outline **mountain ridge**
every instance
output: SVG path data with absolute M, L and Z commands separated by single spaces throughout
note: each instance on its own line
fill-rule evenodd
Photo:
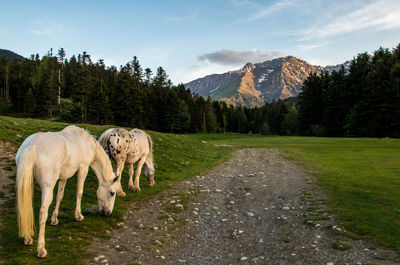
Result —
M 1 60 L 4 56 L 8 61 L 12 61 L 17 59 L 22 60 L 26 60 L 26 58 L 12 51 L 5 49 L 0 49 L 0 58 Z
M 210 97 L 215 100 L 221 100 L 236 106 L 243 105 L 250 107 L 260 106 L 266 103 L 272 102 L 273 100 L 284 99 L 297 96 L 301 90 L 302 85 L 305 79 L 313 72 L 320 73 L 325 70 L 331 72 L 334 70 L 338 71 L 343 64 L 347 68 L 348 61 L 341 65 L 330 66 L 320 66 L 312 65 L 305 61 L 293 56 L 286 56 L 267 61 L 260 63 L 247 63 L 240 69 L 220 74 L 214 74 L 199 78 L 185 84 L 185 87 L 190 89 L 192 92 L 204 97 Z

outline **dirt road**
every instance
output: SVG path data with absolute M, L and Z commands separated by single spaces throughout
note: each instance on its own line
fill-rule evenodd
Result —
M 127 212 L 118 230 L 109 231 L 111 240 L 98 239 L 88 248 L 94 254 L 85 263 L 90 264 L 330 264 L 395 264 L 395 253 L 377 247 L 365 240 L 353 240 L 342 235 L 343 230 L 322 202 L 323 198 L 314 178 L 292 163 L 282 158 L 277 150 L 261 149 L 246 149 L 237 151 L 230 160 L 214 168 L 206 176 L 197 176 L 189 180 L 184 181 L 154 197 L 145 203 L 132 203 L 132 207 Z

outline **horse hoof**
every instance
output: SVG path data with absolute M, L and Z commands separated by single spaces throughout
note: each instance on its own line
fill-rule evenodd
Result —
M 130 190 L 134 190 L 134 186 L 133 185 L 128 187 Z
M 59 221 L 58 223 L 58 219 L 54 219 L 56 220 L 51 220 L 51 225 L 55 226 L 58 225 Z
M 43 249 L 38 250 L 38 257 L 41 258 L 45 258 L 47 256 L 47 252 L 45 248 L 41 248 Z
M 33 241 L 33 239 L 31 238 L 25 238 L 24 240 L 24 244 L 27 245 L 32 245 Z
M 125 197 L 126 195 L 126 193 L 124 192 L 119 192 L 118 195 L 120 197 Z
M 139 192 L 142 190 L 138 187 L 134 187 L 133 189 L 135 192 Z
M 76 221 L 80 222 L 84 220 L 84 216 L 82 215 L 79 216 L 75 218 L 76 220 Z

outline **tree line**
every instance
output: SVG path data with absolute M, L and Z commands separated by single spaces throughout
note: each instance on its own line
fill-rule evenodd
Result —
M 303 88 L 298 100 L 298 113 L 299 133 L 306 135 L 329 136 L 356 136 L 379 137 L 400 137 L 400 44 L 393 50 L 380 48 L 371 55 L 367 53 L 360 54 L 352 60 L 349 68 L 330 73 L 325 72 L 320 75 L 312 74 L 305 80 Z
M 173 85 L 164 69 L 160 66 L 154 74 L 150 68 L 143 69 L 136 57 L 118 69 L 114 66 L 106 67 L 103 60 L 92 62 L 90 55 L 85 52 L 66 60 L 64 48 L 60 48 L 55 55 L 51 49 L 42 59 L 37 53 L 26 60 L 18 60 L 9 61 L 3 57 L 0 61 L 0 113 L 31 117 L 46 117 L 71 122 L 102 124 L 113 124 L 118 126 L 135 127 L 173 133 L 223 132 L 292 135 L 341 136 L 400 137 L 400 45 L 392 50 L 380 48 L 371 55 L 366 53 L 360 54 L 351 61 L 349 68 L 330 73 L 312 74 L 305 80 L 302 91 L 296 100 L 275 101 L 258 108 L 237 107 L 194 94 L 182 84 Z
M 225 103 L 204 98 L 192 93 L 181 84 L 175 86 L 171 82 L 165 70 L 160 66 L 154 74 L 150 68 L 143 69 L 136 57 L 118 69 L 114 66 L 106 67 L 103 60 L 93 62 L 87 51 L 66 60 L 64 48 L 60 48 L 55 55 L 51 49 L 42 59 L 37 53 L 26 60 L 18 60 L 9 61 L 3 57 L 0 61 L 0 113 L 17 115 L 27 117 L 39 117 L 56 118 L 62 121 L 101 124 L 114 124 L 119 126 L 136 127 L 166 132 L 185 133 L 209 132 L 272 133 L 282 133 L 281 122 L 289 111 L 289 105 L 282 101 L 274 102 L 261 108 L 251 109 L 244 107 L 229 106 Z

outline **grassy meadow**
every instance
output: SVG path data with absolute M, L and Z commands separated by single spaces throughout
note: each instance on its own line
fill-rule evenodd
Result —
M 386 246 L 400 250 L 400 166 L 400 139 L 341 138 L 288 137 L 228 134 L 211 134 L 179 135 L 149 132 L 154 141 L 155 161 L 158 165 L 156 172 L 156 187 L 148 188 L 145 179 L 141 178 L 142 193 L 127 192 L 127 198 L 117 198 L 112 216 L 106 218 L 87 213 L 83 222 L 75 222 L 73 215 L 75 204 L 75 178 L 70 179 L 67 184 L 64 199 L 61 204 L 58 226 L 54 227 L 48 224 L 46 228 L 46 245 L 49 255 L 45 263 L 52 264 L 78 263 L 80 258 L 89 254 L 82 252 L 82 247 L 89 243 L 93 237 L 107 237 L 105 230 L 117 227 L 117 223 L 121 221 L 124 210 L 128 203 L 143 200 L 167 187 L 175 181 L 204 173 L 213 166 L 227 159 L 235 148 L 279 148 L 284 156 L 303 166 L 317 176 L 319 183 L 327 192 L 327 202 L 333 213 L 337 214 L 345 227 L 349 230 L 361 235 L 368 235 Z M 18 233 L 15 214 L 15 201 L 10 201 L 3 210 L 3 225 L 0 229 L 1 237 L 0 260 L 9 264 L 38 264 L 42 262 L 36 256 L 37 234 L 34 238 L 34 246 L 25 247 L 22 240 L 17 237 Z M 37 131 L 56 131 L 64 128 L 67 124 L 37 120 L 0 117 L 0 141 L 4 140 L 19 146 L 25 137 Z M 97 181 L 91 172 L 86 181 L 82 204 L 82 210 L 97 203 L 96 193 Z M 112 126 L 79 125 L 97 136 Z M 35 203 L 35 222 L 37 222 L 40 193 L 36 186 Z M 127 190 L 127 169 L 123 177 L 124 190 Z M 235 147 L 219 147 L 215 145 L 231 145 Z

